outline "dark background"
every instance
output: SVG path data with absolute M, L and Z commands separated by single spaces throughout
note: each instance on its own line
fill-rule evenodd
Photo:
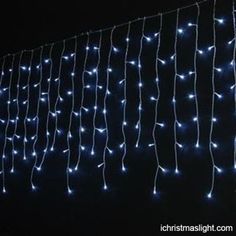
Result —
M 27 187 L 21 187 L 21 183 L 17 181 L 16 192 L 13 187 L 6 195 L 0 197 L 0 235 L 35 235 L 40 232 L 45 234 L 51 231 L 53 236 L 60 232 L 67 236 L 78 232 L 82 235 L 129 234 L 155 235 L 159 233 L 160 224 L 206 224 L 235 225 L 236 213 L 235 176 L 230 165 L 232 161 L 232 144 L 228 150 L 227 144 L 221 152 L 224 157 L 231 156 L 221 164 L 227 166 L 227 170 L 216 182 L 217 187 L 213 199 L 209 201 L 206 196 L 210 181 L 210 173 L 209 162 L 205 163 L 205 158 L 209 160 L 209 156 L 205 154 L 204 150 L 195 157 L 191 150 L 186 150 L 181 164 L 186 171 L 176 178 L 172 173 L 161 178 L 161 193 L 157 198 L 152 196 L 151 176 L 146 177 L 145 171 L 150 167 L 145 162 L 146 153 L 137 154 L 141 159 L 139 164 L 130 153 L 130 170 L 127 175 L 117 174 L 121 181 L 116 180 L 116 189 L 104 193 L 101 188 L 101 182 L 83 181 L 78 191 L 69 197 L 65 190 L 64 179 L 58 178 L 58 174 L 48 173 L 48 183 L 44 183 L 42 189 L 36 192 L 27 191 Z M 57 41 L 80 33 L 85 31 L 99 29 L 128 21 L 132 19 L 178 8 L 196 2 L 188 0 L 175 1 L 167 0 L 163 1 L 138 1 L 134 3 L 126 1 L 94 2 L 67 1 L 49 2 L 36 1 L 28 2 L 24 1 L 11 3 L 1 8 L 0 20 L 1 28 L 1 48 L 0 52 L 2 56 L 8 53 L 13 53 L 22 49 L 31 49 L 46 43 Z M 233 133 L 233 128 L 230 134 L 226 133 L 233 127 L 228 124 L 223 133 L 222 128 L 218 130 L 222 140 L 230 140 Z M 228 114 L 230 109 L 225 113 L 221 106 L 219 116 Z M 208 99 L 207 95 L 203 100 L 201 111 L 205 110 L 204 100 Z M 203 139 L 207 143 L 207 131 Z M 204 46 L 204 31 L 201 42 Z M 204 78 L 205 72 L 203 68 L 201 72 Z M 207 29 L 205 29 L 206 38 L 208 40 Z M 167 142 L 165 149 L 170 150 Z M 230 40 L 232 32 L 226 38 Z M 203 169 L 201 163 L 206 164 Z

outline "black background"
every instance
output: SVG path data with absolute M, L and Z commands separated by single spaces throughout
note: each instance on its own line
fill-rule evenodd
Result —
M 201 164 L 191 156 L 186 156 L 184 166 L 186 172 L 177 177 L 172 174 L 166 176 L 162 183 L 162 193 L 156 198 L 152 196 L 152 190 L 149 179 L 145 177 L 145 167 L 144 156 L 141 162 L 128 172 L 127 176 L 119 175 L 122 181 L 118 182 L 116 191 L 103 192 L 97 182 L 84 182 L 78 192 L 69 197 L 61 180 L 49 174 L 50 183 L 46 184 L 42 190 L 35 192 L 27 191 L 27 188 L 21 188 L 19 181 L 16 192 L 13 187 L 5 196 L 0 196 L 0 235 L 35 235 L 40 232 L 45 234 L 52 231 L 52 236 L 61 233 L 68 236 L 80 231 L 80 235 L 112 235 L 118 233 L 125 235 L 141 234 L 146 235 L 158 234 L 160 224 L 218 224 L 235 225 L 236 214 L 235 185 L 233 171 L 229 170 L 222 178 L 217 179 L 217 189 L 213 199 L 209 201 L 206 197 L 207 190 L 210 182 L 209 167 L 201 169 Z M 29 2 L 23 1 L 10 3 L 1 8 L 0 20 L 1 28 L 1 48 L 0 52 L 2 56 L 8 53 L 13 53 L 22 49 L 30 49 L 46 43 L 60 40 L 80 33 L 84 31 L 99 29 L 128 21 L 135 18 L 150 15 L 184 6 L 196 2 L 188 0 L 175 1 L 171 0 L 159 1 L 143 1 L 130 2 L 122 0 L 106 2 L 76 1 L 72 2 L 66 1 L 50 2 L 35 1 Z M 229 140 L 227 132 L 217 131 L 222 134 L 221 140 Z M 226 156 L 228 148 L 222 151 Z M 224 163 L 228 168 L 230 160 Z M 204 156 L 199 157 L 203 163 Z M 229 155 L 232 156 L 232 150 L 230 150 Z M 224 114 L 223 108 L 220 115 Z M 166 151 L 170 147 L 166 146 Z M 57 185 L 55 189 L 51 187 Z

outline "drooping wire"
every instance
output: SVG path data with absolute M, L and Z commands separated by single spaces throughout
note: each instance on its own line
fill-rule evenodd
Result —
M 77 39 L 75 36 L 74 58 L 73 63 L 73 67 L 71 75 L 72 91 L 72 104 L 70 114 L 68 130 L 67 135 L 67 161 L 66 172 L 66 176 L 67 190 L 69 194 L 73 192 L 72 191 L 70 187 L 70 181 L 69 176 L 70 178 L 70 173 L 72 170 L 70 167 L 71 151 L 70 144 L 70 140 L 72 137 L 72 131 L 71 129 L 73 116 L 74 112 L 75 102 L 75 98 L 74 93 L 75 95 L 74 82 L 76 66 L 77 50 Z
M 234 112 L 236 116 L 236 86 L 235 88 L 236 84 L 236 62 L 235 64 L 236 57 L 236 18 L 235 14 L 236 10 L 235 5 L 235 1 L 233 1 L 233 8 L 232 13 L 233 21 L 234 37 L 234 42 L 233 57 L 233 61 L 232 59 L 233 64 L 234 80 L 234 87 L 233 85 L 234 91 L 234 101 L 235 107 Z M 236 169 L 236 135 L 234 138 L 234 169 Z
M 216 55 L 216 20 L 215 16 L 216 6 L 216 0 L 214 0 L 213 9 L 213 16 L 212 14 L 213 20 L 213 49 L 212 68 L 212 73 L 211 80 L 212 90 L 211 109 L 211 119 L 209 137 L 209 150 L 211 159 L 212 167 L 212 174 L 211 185 L 210 190 L 207 196 L 209 197 L 207 198 L 211 198 L 213 190 L 214 190 L 215 178 L 215 171 L 221 172 L 221 170 L 215 165 L 215 161 L 214 154 L 212 148 L 217 148 L 217 144 L 212 141 L 212 138 L 214 126 L 214 119 L 215 99 L 216 94 L 215 87 L 215 71 L 218 69 L 215 67 Z
M 174 78 L 173 97 L 172 103 L 173 103 L 174 121 L 174 149 L 175 167 L 175 173 L 177 173 L 179 172 L 178 165 L 178 155 L 177 146 L 180 148 L 182 148 L 182 144 L 180 144 L 177 140 L 177 124 L 179 128 L 180 127 L 182 126 L 180 122 L 178 120 L 176 104 L 176 86 L 178 74 L 177 63 L 178 63 L 177 52 L 178 31 L 179 23 L 179 15 L 180 9 L 177 9 L 176 18 L 176 27 L 175 34 L 174 53 L 174 59 L 175 57 L 174 65 L 174 69 L 175 73 Z
M 103 187 L 105 191 L 107 188 L 106 173 L 105 175 L 106 169 L 106 155 L 107 151 L 111 154 L 112 154 L 112 150 L 108 147 L 109 137 L 109 129 L 107 119 L 107 100 L 110 93 L 109 89 L 110 75 L 110 74 L 112 71 L 111 66 L 110 68 L 112 51 L 114 49 L 113 44 L 113 34 L 116 27 L 113 27 L 110 34 L 110 47 L 109 51 L 107 64 L 106 79 L 106 87 L 104 99 L 103 110 L 105 124 L 106 134 L 106 140 L 105 145 L 103 151 L 103 156 L 102 160 L 103 160 L 102 164 L 103 164 L 102 172 L 103 182 Z
M 131 23 L 129 22 L 127 30 L 126 41 L 126 45 L 124 63 L 124 77 L 123 79 L 120 83 L 122 82 L 124 85 L 123 89 L 124 93 L 124 99 L 122 100 L 123 104 L 123 113 L 122 130 L 123 142 L 120 146 L 120 148 L 123 148 L 123 153 L 121 161 L 122 166 L 122 170 L 123 172 L 126 171 L 126 168 L 124 163 L 126 155 L 127 149 L 125 127 L 127 125 L 126 116 L 127 97 L 127 60 L 129 48 L 129 39 L 130 33 Z
M 97 52 L 98 56 L 97 64 L 94 70 L 95 76 L 96 74 L 95 91 L 95 98 L 94 105 L 93 122 L 93 129 L 92 142 L 91 155 L 94 155 L 95 153 L 94 148 L 95 150 L 95 137 L 97 129 L 96 126 L 96 118 L 97 112 L 98 106 L 97 108 L 98 92 L 98 85 L 99 75 L 98 77 L 100 63 L 101 55 L 101 48 L 102 36 L 102 32 L 100 32 L 99 41 L 97 49 L 98 53 Z
M 65 50 L 65 40 L 63 40 L 63 44 L 61 53 L 60 58 L 60 60 L 58 74 L 57 78 L 54 79 L 55 82 L 58 83 L 57 88 L 57 94 L 56 103 L 55 101 L 53 112 L 51 112 L 52 117 L 56 118 L 55 119 L 55 126 L 53 136 L 53 140 L 51 146 L 50 151 L 54 151 L 54 147 L 56 140 L 56 136 L 58 133 L 58 117 L 60 113 L 60 112 L 57 108 L 59 104 L 59 103 L 63 101 L 63 99 L 60 94 L 61 86 L 61 75 L 62 65 L 63 57 Z
M 163 22 L 162 24 L 163 18 L 162 14 L 160 14 L 160 18 L 159 16 L 160 22 L 159 31 L 157 39 L 157 46 L 156 53 L 155 66 L 156 78 L 155 80 L 157 92 L 157 96 L 155 104 L 155 115 L 154 124 L 152 132 L 152 134 L 154 146 L 156 161 L 156 169 L 154 177 L 153 188 L 153 194 L 156 194 L 157 192 L 157 179 L 159 171 L 160 168 L 164 173 L 165 171 L 165 170 L 160 164 L 158 150 L 157 144 L 156 131 L 158 125 L 159 127 L 158 118 L 158 108 L 161 91 L 160 92 L 159 79 L 159 72 L 158 65 L 159 59 L 158 61 L 160 48 L 161 42 L 161 37 Z
M 197 60 L 198 42 L 199 36 L 198 32 L 199 26 L 199 22 L 200 8 L 198 3 L 196 3 L 197 9 L 197 16 L 195 30 L 196 28 L 195 35 L 196 33 L 195 39 L 196 37 L 195 44 L 194 62 L 194 91 L 195 105 L 196 115 L 196 119 L 194 119 L 196 123 L 197 129 L 197 139 L 195 145 L 196 148 L 200 147 L 199 146 L 200 133 L 199 116 L 198 96 L 197 93 L 197 81 L 198 77 L 197 70 Z
M 8 134 L 8 130 L 11 116 L 10 112 L 10 108 L 12 97 L 11 92 L 12 84 L 13 72 L 13 68 L 15 61 L 15 55 L 12 56 L 11 65 L 11 69 L 9 81 L 8 93 L 7 108 L 7 119 L 4 134 L 3 155 L 2 153 L 2 172 L 1 170 L 2 178 L 2 192 L 5 193 L 6 193 L 5 175 L 5 168 L 6 150 L 7 142 L 9 139 Z
M 39 172 L 40 171 L 43 164 L 45 160 L 46 155 L 49 150 L 50 135 L 49 128 L 49 123 L 51 108 L 51 104 L 50 97 L 52 82 L 53 81 L 52 77 L 53 61 L 52 56 L 52 52 L 54 47 L 54 43 L 50 45 L 49 54 L 48 63 L 50 63 L 49 73 L 49 77 L 47 80 L 48 85 L 47 96 L 47 106 L 48 106 L 46 122 L 46 136 L 45 134 L 46 139 L 46 143 L 45 147 L 43 151 L 43 154 L 42 159 L 40 163 L 36 168 Z
M 30 69 L 27 78 L 27 84 L 23 86 L 22 90 L 23 89 L 24 91 L 27 87 L 27 97 L 25 101 L 23 101 L 23 105 L 26 105 L 26 112 L 24 118 L 24 129 L 23 146 L 23 160 L 27 160 L 26 153 L 26 146 L 28 142 L 27 135 L 27 121 L 30 122 L 31 122 L 31 119 L 28 117 L 29 113 L 30 95 L 30 85 L 32 61 L 34 55 L 34 51 L 31 52 L 30 61 Z M 20 63 L 19 65 L 19 77 L 20 75 Z
M 145 37 L 144 30 L 145 30 L 145 26 L 146 18 L 143 18 L 142 29 L 142 34 L 140 40 L 140 45 L 138 57 L 138 78 L 139 80 L 138 85 L 139 97 L 138 114 L 138 120 L 135 127 L 138 131 L 138 134 L 136 142 L 135 147 L 139 147 L 140 138 L 142 129 L 141 123 L 142 115 L 142 90 L 143 82 L 142 84 L 141 64 L 141 58 L 143 46 L 143 41 Z
M 39 71 L 39 82 L 37 83 L 37 87 L 39 87 L 38 92 L 38 98 L 36 108 L 36 114 L 34 120 L 35 118 L 36 124 L 36 129 L 34 137 L 33 147 L 32 148 L 33 152 L 32 153 L 32 157 L 34 158 L 34 162 L 33 166 L 31 170 L 30 181 L 32 190 L 35 190 L 36 186 L 35 187 L 33 179 L 34 175 L 34 171 L 35 171 L 38 159 L 38 154 L 36 150 L 36 145 L 38 141 L 39 137 L 39 120 L 40 102 L 41 93 L 42 83 L 42 78 L 43 80 L 42 72 L 43 68 L 42 67 L 43 62 L 42 57 L 44 48 L 42 46 L 40 50 L 39 61 L 40 68 Z
M 14 130 L 11 141 L 12 143 L 12 162 L 11 173 L 14 173 L 14 164 L 15 156 L 18 152 L 15 149 L 15 140 L 20 138 L 20 135 L 17 135 L 17 131 L 19 119 L 19 110 L 20 112 L 19 103 L 19 96 L 21 73 L 21 62 L 23 54 L 23 50 L 20 56 L 18 67 L 18 71 L 17 86 L 17 92 L 15 102 L 16 100 L 17 107 L 17 111 L 14 126 Z M 28 69 L 28 77 L 30 77 L 31 73 L 32 60 L 33 54 L 34 53 L 30 52 L 30 61 Z M 24 138 L 23 140 L 23 145 L 25 145 Z
M 86 46 L 85 51 L 86 49 L 85 56 L 83 66 L 82 76 L 81 80 L 82 80 L 81 100 L 79 110 L 79 140 L 78 155 L 77 162 L 74 169 L 77 171 L 81 160 L 81 153 L 85 148 L 83 145 L 82 141 L 83 123 L 82 117 L 84 108 L 84 102 L 85 84 L 85 78 L 87 63 L 89 48 L 90 38 L 88 33 L 87 35 L 87 39 Z

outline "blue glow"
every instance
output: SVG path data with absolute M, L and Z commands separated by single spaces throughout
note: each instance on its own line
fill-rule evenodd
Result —
M 212 198 L 212 194 L 210 193 L 208 193 L 207 196 L 208 199 L 211 199 Z
M 185 31 L 181 28 L 180 28 L 177 30 L 179 34 L 183 34 L 184 32 Z
M 224 19 L 222 18 L 215 18 L 216 21 L 220 24 L 224 24 Z

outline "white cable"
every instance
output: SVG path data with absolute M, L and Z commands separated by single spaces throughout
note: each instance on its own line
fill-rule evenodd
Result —
M 30 83 L 31 73 L 32 61 L 34 53 L 34 51 L 31 52 L 30 65 L 30 70 L 27 77 L 27 84 L 23 86 L 25 90 L 26 87 L 27 89 L 27 97 L 25 101 L 24 100 L 23 105 L 26 105 L 26 111 L 24 119 L 24 127 L 23 144 L 23 160 L 25 160 L 27 159 L 26 154 L 26 146 L 28 141 L 27 136 L 27 122 L 29 111 L 30 95 Z M 18 72 L 20 75 L 20 64 L 19 67 L 19 72 Z
M 109 95 L 109 85 L 111 68 L 110 66 L 111 56 L 113 48 L 113 33 L 115 29 L 115 27 L 112 28 L 110 35 L 110 47 L 108 57 L 107 67 L 106 76 L 106 87 L 104 99 L 103 110 L 105 124 L 106 134 L 106 139 L 105 146 L 103 150 L 103 167 L 102 171 L 103 181 L 103 187 L 105 191 L 107 189 L 106 174 L 105 176 L 106 166 L 106 154 L 107 150 L 111 155 L 112 151 L 108 146 L 109 138 L 109 130 L 107 120 L 107 98 Z
M 212 75 L 211 79 L 212 87 L 212 97 L 211 116 L 211 120 L 209 136 L 209 149 L 212 165 L 212 174 L 211 185 L 210 190 L 207 196 L 209 198 L 211 198 L 214 187 L 215 179 L 215 170 L 218 170 L 218 168 L 215 164 L 215 161 L 213 152 L 212 147 L 216 148 L 217 146 L 217 144 L 212 141 L 212 137 L 214 125 L 214 119 L 213 121 L 214 116 L 215 100 L 215 74 L 216 66 L 215 68 L 216 54 L 216 20 L 215 16 L 216 4 L 216 0 L 214 0 L 213 15 L 213 50 L 212 69 Z
M 67 190 L 69 195 L 70 193 L 71 195 L 72 191 L 70 187 L 70 181 L 69 176 L 70 178 L 70 172 L 73 170 L 71 169 L 70 168 L 71 150 L 70 145 L 70 140 L 72 137 L 71 132 L 72 134 L 72 132 L 71 128 L 74 111 L 75 96 L 74 82 L 76 66 L 77 50 L 77 39 L 75 36 L 75 43 L 74 54 L 73 67 L 71 75 L 72 91 L 72 104 L 70 114 L 68 130 L 67 135 L 67 151 L 68 149 L 67 156 L 67 161 L 66 172 L 66 176 Z
M 234 85 L 236 85 L 236 66 L 235 62 L 236 58 L 236 18 L 235 14 L 236 10 L 235 5 L 235 1 L 233 1 L 233 7 L 232 14 L 233 20 L 234 36 L 234 41 L 233 58 L 233 63 L 234 79 L 234 83 L 235 81 Z M 236 137 L 235 135 L 234 142 L 234 169 L 236 169 Z M 234 86 L 234 96 L 235 110 L 234 112 L 236 116 L 236 90 Z
M 19 109 L 20 111 L 19 104 L 19 91 L 20 87 L 21 71 L 21 61 L 23 54 L 21 52 L 19 61 L 18 70 L 17 86 L 17 93 L 16 97 L 17 111 L 14 126 L 14 130 L 11 141 L 12 143 L 12 161 L 11 173 L 14 173 L 14 162 L 15 156 L 17 153 L 17 151 L 15 149 L 15 141 L 16 137 L 18 140 L 20 137 L 20 135 L 17 135 L 18 122 L 19 118 Z M 30 78 L 31 72 L 32 60 L 33 54 L 31 50 L 30 55 L 30 61 L 28 69 L 28 75 Z M 24 138 L 23 140 L 23 145 L 25 145 Z
M 46 127 L 46 136 L 45 134 L 46 140 L 46 144 L 44 150 L 43 149 L 43 154 L 42 159 L 40 163 L 36 168 L 39 172 L 40 171 L 43 164 L 48 151 L 49 151 L 50 134 L 49 129 L 49 123 L 51 108 L 51 104 L 50 97 L 52 82 L 53 81 L 52 78 L 53 60 L 52 59 L 52 51 L 54 47 L 54 43 L 50 45 L 49 55 L 48 62 L 50 63 L 49 74 L 49 78 L 47 80 L 48 85 L 47 96 L 48 108 L 47 112 Z
M 60 94 L 61 86 L 61 72 L 63 56 L 65 51 L 65 40 L 63 40 L 63 47 L 61 52 L 60 59 L 59 70 L 57 78 L 56 77 L 55 82 L 59 83 L 58 84 L 57 89 L 57 96 L 56 101 L 54 107 L 54 112 L 51 112 L 51 114 L 55 119 L 55 126 L 53 136 L 53 140 L 51 146 L 50 151 L 54 151 L 54 146 L 56 141 L 56 137 L 58 128 L 58 117 L 59 111 L 57 109 L 59 102 L 62 102 L 63 100 L 63 99 Z
M 154 195 L 157 194 L 157 180 L 159 169 L 160 169 L 165 172 L 165 170 L 160 164 L 158 152 L 156 134 L 156 130 L 159 123 L 158 122 L 158 108 L 160 96 L 159 78 L 158 61 L 159 63 L 158 57 L 159 59 L 159 53 L 161 41 L 162 26 L 162 22 L 163 18 L 161 14 L 159 18 L 160 19 L 159 34 L 158 32 L 157 42 L 156 57 L 155 64 L 156 80 L 155 80 L 157 92 L 157 97 L 155 100 L 155 115 L 154 124 L 152 132 L 154 146 L 156 161 L 156 168 L 153 185 L 153 193 Z
M 96 123 L 97 107 L 98 91 L 98 73 L 100 72 L 98 72 L 100 64 L 101 45 L 102 39 L 102 32 L 100 32 L 99 42 L 97 52 L 98 50 L 98 57 L 97 64 L 95 68 L 96 81 L 95 86 L 95 98 L 94 105 L 93 122 L 93 129 L 92 142 L 91 155 L 95 155 L 95 150 L 94 152 L 95 144 L 95 137 L 97 128 L 96 127 Z
M 196 122 L 197 130 L 197 140 L 195 144 L 195 147 L 198 148 L 199 146 L 200 133 L 199 118 L 198 98 L 197 91 L 197 81 L 198 77 L 197 72 L 197 60 L 198 42 L 199 37 L 198 34 L 198 27 L 199 22 L 200 8 L 197 2 L 196 4 L 197 8 L 197 12 L 196 27 L 195 25 L 196 31 L 196 38 L 195 45 L 194 62 L 194 94 L 195 104 L 196 116 L 197 120 L 194 122 Z
M 85 55 L 83 67 L 82 78 L 82 86 L 81 97 L 81 101 L 79 111 L 79 144 L 78 157 L 77 162 L 74 169 L 77 171 L 80 163 L 81 157 L 81 153 L 84 149 L 84 147 L 82 141 L 82 131 L 83 127 L 82 118 L 82 114 L 84 106 L 84 101 L 85 83 L 85 78 L 87 63 L 89 48 L 90 38 L 88 33 L 87 35 L 87 39 L 86 46 L 85 51 L 86 49 Z
M 126 40 L 126 45 L 124 63 L 124 75 L 123 82 L 124 86 L 123 89 L 124 93 L 123 106 L 123 116 L 122 127 L 123 143 L 121 144 L 120 145 L 121 148 L 123 148 L 123 152 L 121 164 L 122 164 L 122 171 L 126 171 L 126 168 L 124 163 L 126 155 L 127 150 L 126 143 L 126 139 L 125 126 L 127 125 L 126 118 L 126 114 L 127 96 L 127 59 L 129 48 L 129 39 L 131 23 L 129 22 L 127 31 Z
M 177 124 L 179 128 L 180 127 L 182 126 L 180 122 L 178 120 L 176 106 L 176 85 L 178 76 L 177 61 L 178 63 L 177 52 L 177 47 L 178 35 L 179 19 L 179 15 L 180 9 L 177 9 L 176 22 L 175 40 L 174 47 L 174 59 L 175 57 L 174 65 L 174 69 L 175 73 L 174 80 L 173 97 L 172 104 L 173 102 L 174 120 L 174 148 L 175 166 L 175 173 L 179 173 L 178 164 L 178 157 L 177 146 L 180 148 L 182 148 L 182 144 L 180 144 L 177 140 Z
M 40 101 L 41 94 L 42 78 L 42 64 L 43 62 L 42 57 L 44 48 L 42 47 L 41 46 L 40 53 L 39 63 L 40 65 L 39 76 L 39 80 L 37 88 L 38 87 L 39 87 L 38 92 L 38 98 L 36 108 L 36 113 L 35 117 L 36 125 L 36 129 L 34 137 L 33 141 L 34 139 L 32 150 L 32 155 L 34 159 L 34 163 L 32 168 L 31 170 L 30 181 L 32 190 L 34 190 L 36 188 L 33 181 L 34 173 L 37 163 L 38 159 L 38 155 L 36 151 L 36 145 L 38 141 L 39 127 L 39 119 Z
M 142 129 L 141 125 L 142 113 L 142 90 L 143 82 L 142 84 L 141 65 L 141 58 L 143 46 L 143 39 L 145 38 L 145 34 L 144 34 L 146 18 L 143 18 L 142 31 L 142 33 L 140 41 L 140 45 L 138 57 L 138 76 L 139 80 L 138 85 L 139 97 L 138 114 L 138 120 L 136 124 L 135 128 L 138 129 L 138 134 L 135 146 L 136 148 L 139 147 L 140 138 Z
M 11 95 L 12 82 L 13 74 L 13 68 L 15 60 L 15 55 L 12 56 L 11 67 L 12 71 L 10 73 L 9 85 L 8 90 L 7 110 L 7 119 L 4 134 L 4 143 L 3 147 L 2 162 L 2 172 L 1 170 L 2 176 L 2 192 L 4 193 L 6 192 L 5 177 L 5 161 L 4 161 L 6 158 L 6 149 L 7 141 L 9 140 L 8 135 L 8 131 L 10 120 L 10 108 L 12 96 Z

